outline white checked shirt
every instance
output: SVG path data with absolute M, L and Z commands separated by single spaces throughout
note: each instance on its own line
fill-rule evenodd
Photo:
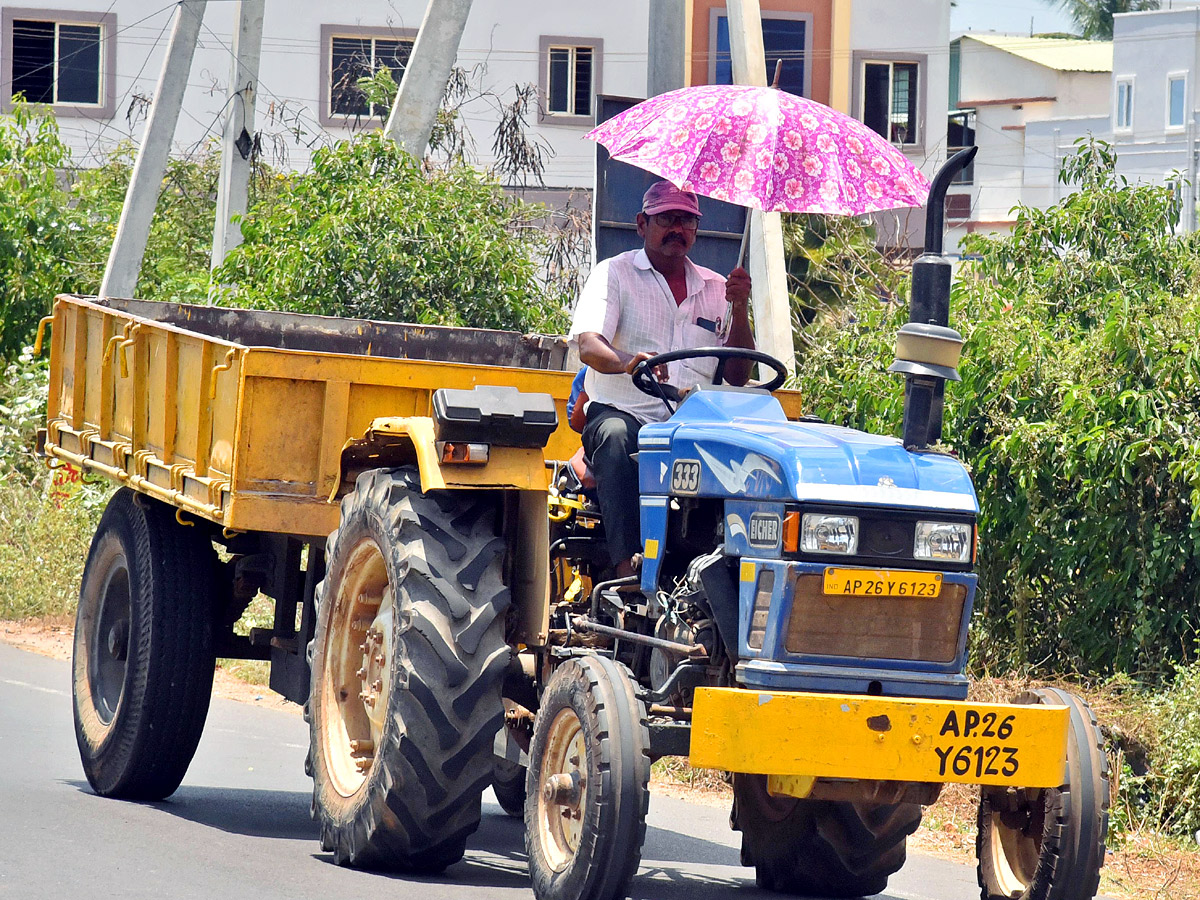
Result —
M 593 332 L 604 336 L 616 349 L 632 354 L 643 352 L 654 354 L 675 350 L 724 345 L 719 335 L 726 316 L 725 279 L 717 273 L 685 260 L 687 296 L 678 306 L 664 276 L 652 266 L 643 248 L 605 259 L 593 268 L 575 307 L 569 340 L 575 344 L 582 333 Z M 629 412 L 644 423 L 664 421 L 668 414 L 662 401 L 638 391 L 628 374 L 604 375 L 588 368 L 584 387 L 590 399 Z M 669 382 L 682 391 L 699 383 L 710 384 L 717 363 L 712 357 L 669 363 Z

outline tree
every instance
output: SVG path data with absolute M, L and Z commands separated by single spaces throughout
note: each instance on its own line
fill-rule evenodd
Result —
M 1069 15 L 1082 37 L 1091 40 L 1111 40 L 1113 36 L 1113 16 L 1117 13 L 1134 12 L 1161 8 L 1160 0 L 1046 0 L 1064 9 Z
M 976 260 L 962 270 L 951 301 L 951 324 L 966 337 L 960 383 L 947 385 L 945 441 L 969 464 L 980 500 L 979 593 L 975 601 L 974 661 L 989 669 L 1167 674 L 1173 662 L 1195 658 L 1200 584 L 1200 352 L 1194 339 L 1200 318 L 1200 236 L 1174 234 L 1179 205 L 1171 186 L 1131 185 L 1115 173 L 1115 154 L 1102 142 L 1085 140 L 1063 166 L 1063 181 L 1079 188 L 1050 209 L 1019 208 L 1011 235 L 970 237 L 962 249 Z M 879 433 L 899 434 L 903 399 L 901 380 L 887 374 L 897 329 L 908 317 L 904 303 L 864 295 L 847 307 L 822 314 L 807 331 L 808 353 L 797 375 L 809 406 L 830 421 Z
M 250 210 L 241 223 L 244 242 L 232 251 L 214 277 L 229 288 L 228 303 L 330 315 L 436 324 L 525 330 L 558 330 L 565 322 L 565 310 L 557 298 L 546 299 L 538 263 L 548 240 L 540 220 L 546 211 L 510 198 L 491 177 L 462 163 L 431 170 L 376 131 L 316 151 L 310 173 L 286 177 L 287 187 Z

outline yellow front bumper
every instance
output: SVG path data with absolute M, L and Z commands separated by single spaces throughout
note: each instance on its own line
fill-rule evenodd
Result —
M 1065 707 L 1014 705 L 699 687 L 695 692 L 691 736 L 691 765 L 740 772 L 776 775 L 1020 786 L 1033 788 L 1054 787 L 1064 784 L 1069 710 Z

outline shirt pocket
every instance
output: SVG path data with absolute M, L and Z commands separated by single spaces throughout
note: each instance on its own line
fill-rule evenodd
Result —
M 680 361 L 679 383 L 689 386 L 696 384 L 711 384 L 718 361 L 713 357 L 699 357 Z M 683 326 L 683 334 L 686 349 L 721 346 L 717 333 L 692 323 Z

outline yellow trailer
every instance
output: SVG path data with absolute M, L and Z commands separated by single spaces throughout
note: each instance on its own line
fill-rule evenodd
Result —
M 598 506 L 566 408 L 576 367 L 560 337 L 63 295 L 53 305 L 46 453 L 121 484 L 101 519 L 85 566 L 75 635 L 73 689 L 77 738 L 89 783 L 104 796 L 161 800 L 181 783 L 207 715 L 214 657 L 270 659 L 270 687 L 304 706 L 310 726 L 309 768 L 322 845 L 341 864 L 433 873 L 461 859 L 489 783 L 505 811 L 524 818 L 532 885 L 538 900 L 616 900 L 624 895 L 641 859 L 651 759 L 674 754 L 734 773 L 734 825 L 765 889 L 850 897 L 879 892 L 904 860 L 906 838 L 946 782 L 980 784 L 979 878 L 985 897 L 1087 899 L 1097 887 L 1107 820 L 1107 768 L 1096 718 L 1079 698 L 1048 688 L 1000 705 L 967 703 L 964 669 L 973 595 L 977 502 L 965 467 L 947 455 L 804 417 L 779 361 L 756 351 L 719 347 L 659 354 L 634 371 L 634 385 L 665 403 L 668 419 L 641 428 L 637 464 L 644 558 L 638 575 L 614 578 Z M 949 374 L 945 335 L 917 333 L 900 363 L 911 378 Z M 682 398 L 652 377 L 657 364 L 702 367 L 713 379 Z M 724 363 L 740 356 L 776 373 L 765 385 L 722 385 Z M 274 623 L 239 635 L 233 626 L 260 593 L 274 601 Z M 910 404 L 905 428 L 941 406 Z

